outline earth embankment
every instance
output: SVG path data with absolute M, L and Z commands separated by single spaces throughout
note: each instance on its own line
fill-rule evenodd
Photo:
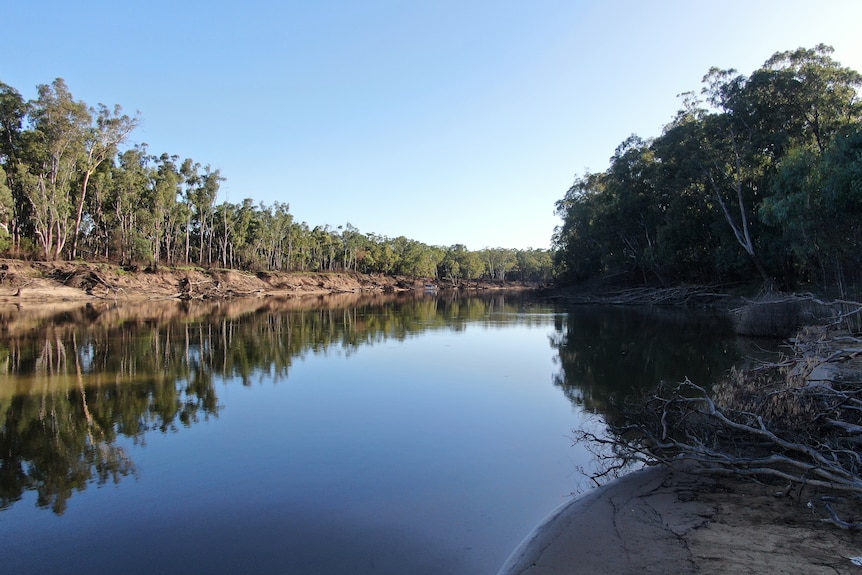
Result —
M 105 263 L 81 262 L 34 262 L 15 260 L 0 260 L 0 301 L 107 299 L 227 299 L 239 297 L 292 296 L 320 294 L 394 292 L 424 290 L 426 282 L 422 279 L 382 275 L 336 272 L 248 272 L 235 270 L 189 267 L 127 268 Z M 468 289 L 511 288 L 525 287 L 509 284 L 485 284 L 473 282 L 459 286 Z

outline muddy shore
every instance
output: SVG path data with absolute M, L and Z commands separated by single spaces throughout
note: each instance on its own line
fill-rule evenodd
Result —
M 816 575 L 861 573 L 862 569 L 853 562 L 862 552 L 862 535 L 823 524 L 808 504 L 809 492 L 778 494 L 774 487 L 729 479 L 714 479 L 662 467 L 654 467 L 632 473 L 601 487 L 590 490 L 556 510 L 513 553 L 498 575 L 621 575 L 705 573 L 719 575 L 808 574 Z

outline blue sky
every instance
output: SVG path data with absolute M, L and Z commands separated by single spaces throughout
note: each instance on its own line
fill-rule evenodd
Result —
M 410 0 L 189 2 L 154 0 L 144 2 L 58 1 L 11 2 L 3 9 L 4 49 L 0 54 L 0 79 L 33 99 L 37 86 L 62 76 L 75 97 L 90 104 L 119 104 L 128 112 L 140 111 L 142 125 L 132 136 L 133 143 L 147 143 L 151 153 L 169 152 L 219 169 L 226 178 L 218 201 L 286 202 L 298 221 L 335 227 L 349 222 L 365 233 L 408 238 L 439 246 L 547 248 L 555 225 L 554 205 L 580 173 L 605 170 L 616 146 L 630 135 L 657 136 L 679 107 L 678 93 L 700 89 L 700 80 L 712 65 L 750 73 L 776 52 L 825 43 L 835 47 L 834 59 L 862 72 L 862 3 L 857 0 L 696 1 Z

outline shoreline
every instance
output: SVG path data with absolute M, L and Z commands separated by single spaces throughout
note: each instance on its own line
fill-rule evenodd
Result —
M 365 294 L 426 293 L 429 279 L 338 271 L 304 272 L 253 272 L 229 269 L 161 266 L 157 269 L 126 268 L 110 263 L 77 261 L 32 261 L 0 259 L 0 302 L 9 303 L 26 302 L 111 301 L 196 300 L 228 300 L 242 298 L 281 297 L 285 298 L 339 294 Z M 443 280 L 434 280 L 434 289 L 474 292 L 498 290 L 532 290 L 540 286 L 518 282 L 504 282 L 472 280 L 460 282 L 456 285 Z
M 582 494 L 554 510 L 511 554 L 496 575 L 540 575 L 645 574 L 670 575 L 701 572 L 719 575 L 786 573 L 834 574 L 860 572 L 851 559 L 862 554 L 862 535 L 823 524 L 807 506 L 805 492 L 777 495 L 775 487 L 727 478 L 716 479 L 692 473 L 697 467 L 684 461 L 677 469 L 657 466 L 633 472 Z
M 676 533 L 683 522 L 671 532 L 666 526 L 663 516 L 656 508 L 670 508 L 668 498 L 660 489 L 667 479 L 669 471 L 658 466 L 635 471 L 583 493 L 559 507 L 538 525 L 512 553 L 497 575 L 516 575 L 618 573 L 677 573 L 690 572 L 695 569 Z M 698 508 L 695 514 L 685 513 L 687 529 L 702 525 L 705 510 Z M 652 497 L 663 497 L 658 506 Z M 653 563 L 660 567 L 659 571 L 651 570 Z

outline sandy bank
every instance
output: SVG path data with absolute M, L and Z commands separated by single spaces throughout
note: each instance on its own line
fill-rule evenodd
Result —
M 235 270 L 161 266 L 157 269 L 125 268 L 113 264 L 77 261 L 33 262 L 0 258 L 0 303 L 99 300 L 147 300 L 170 299 L 197 300 L 223 300 L 248 297 L 286 297 L 351 293 L 387 293 L 410 292 L 423 293 L 428 279 L 342 272 L 248 272 Z M 465 290 L 516 289 L 530 289 L 538 286 L 509 282 L 472 281 L 462 282 L 457 286 L 441 280 L 434 282 L 441 288 Z
M 862 567 L 854 565 L 850 558 L 862 555 L 862 536 L 826 525 L 807 507 L 805 492 L 778 497 L 773 487 L 727 479 L 716 480 L 659 467 L 636 472 L 586 493 L 557 509 L 516 549 L 498 575 L 680 574 L 687 573 L 707 573 L 719 575 L 798 573 L 813 574 L 862 573 Z

